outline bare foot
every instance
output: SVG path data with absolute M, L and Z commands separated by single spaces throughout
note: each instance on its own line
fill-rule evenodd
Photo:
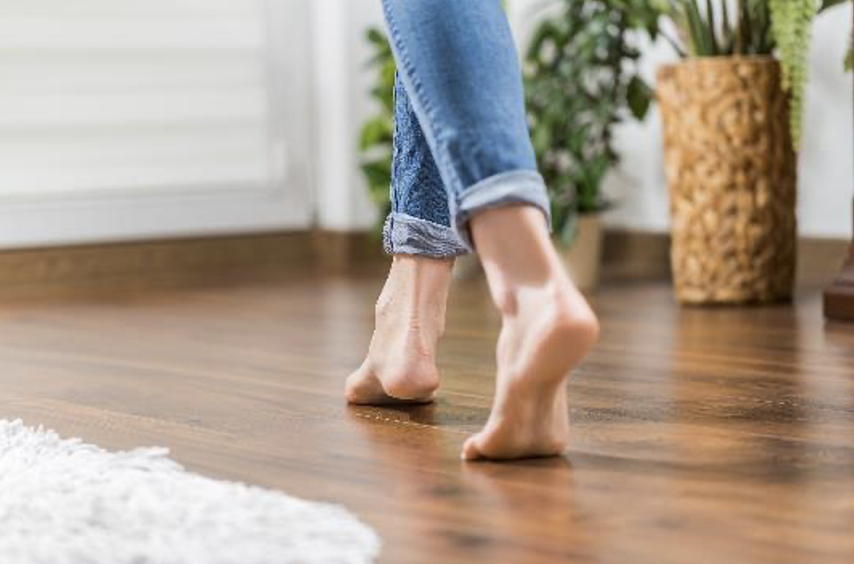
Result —
M 546 288 L 520 297 L 515 307 L 502 312 L 503 321 L 497 347 L 497 380 L 496 393 L 490 417 L 483 430 L 466 441 L 462 451 L 462 458 L 472 460 L 481 458 L 496 459 L 513 459 L 525 457 L 560 455 L 566 446 L 569 432 L 566 381 L 569 372 L 594 343 L 598 333 L 597 320 L 582 297 L 570 288 Z
M 475 216 L 469 225 L 481 258 L 493 298 L 502 316 L 502 327 L 497 346 L 497 377 L 496 394 L 489 420 L 482 431 L 467 440 L 463 447 L 462 458 L 472 460 L 481 458 L 500 459 L 559 455 L 566 446 L 569 430 L 566 388 L 568 373 L 585 355 L 597 339 L 599 329 L 597 319 L 584 298 L 568 278 L 550 240 L 541 212 L 531 206 L 508 206 L 489 210 Z
M 435 364 L 435 356 L 438 340 L 444 329 L 445 310 L 453 260 L 441 260 L 409 255 L 395 255 L 387 281 L 376 304 L 376 325 L 367 356 L 361 366 L 347 378 L 345 395 L 349 403 L 367 405 L 408 402 L 430 402 L 439 384 L 439 376 Z

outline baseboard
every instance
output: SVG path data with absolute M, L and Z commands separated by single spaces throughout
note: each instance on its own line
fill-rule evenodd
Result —
M 670 278 L 670 239 L 668 235 L 661 233 L 607 229 L 604 235 L 601 273 L 603 281 L 644 280 L 665 280 Z
M 337 270 L 360 267 L 367 263 L 377 263 L 383 259 L 380 245 L 370 234 L 302 231 L 247 235 L 82 245 L 34 249 L 0 251 L 0 298 L 99 293 L 115 288 L 123 290 L 212 284 L 217 285 L 286 277 L 293 274 L 304 274 L 314 269 Z
M 607 230 L 603 246 L 603 280 L 670 280 L 670 234 L 622 230 Z M 797 269 L 797 285 L 821 286 L 830 283 L 838 273 L 848 253 L 850 241 L 845 239 L 803 237 L 798 240 Z
M 310 273 L 314 270 L 351 272 L 384 268 L 387 262 L 377 235 L 367 233 L 316 231 L 302 231 L 265 234 L 102 244 L 35 249 L 0 251 L 0 298 L 88 293 L 119 289 L 210 284 L 241 283 Z M 670 277 L 669 254 L 670 240 L 667 234 L 609 229 L 605 234 L 602 271 L 604 281 L 666 280 Z M 798 283 L 820 286 L 828 284 L 834 279 L 847 254 L 849 242 L 845 240 L 806 238 L 799 242 Z
M 838 275 L 848 256 L 851 242 L 849 239 L 814 238 L 803 238 L 799 240 L 798 253 L 798 264 L 797 275 L 799 284 L 824 287 L 831 283 Z

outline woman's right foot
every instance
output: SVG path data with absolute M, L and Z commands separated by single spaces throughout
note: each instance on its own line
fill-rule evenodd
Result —
M 435 362 L 437 343 L 444 329 L 446 301 L 451 280 L 452 259 L 435 259 L 410 255 L 395 255 L 389 275 L 376 305 L 376 323 L 368 353 L 362 365 L 347 378 L 345 393 L 348 403 L 364 405 L 376 405 L 396 403 L 430 402 L 439 384 L 439 377 Z

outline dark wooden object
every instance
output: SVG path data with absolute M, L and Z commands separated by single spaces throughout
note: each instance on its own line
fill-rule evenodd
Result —
M 505 464 L 463 463 L 457 458 L 463 440 L 486 422 L 494 383 L 494 345 L 499 323 L 482 282 L 463 282 L 453 288 L 439 365 L 444 380 L 436 405 L 390 409 L 346 407 L 342 399 L 343 378 L 360 363 L 372 331 L 373 305 L 381 287 L 384 269 L 344 275 L 303 273 L 271 283 L 175 290 L 111 292 L 72 301 L 0 301 L 0 417 L 48 427 L 114 449 L 161 444 L 192 471 L 277 488 L 294 495 L 345 504 L 378 530 L 385 542 L 380 564 L 487 563 L 778 564 L 854 562 L 854 331 L 823 326 L 818 289 L 799 295 L 794 305 L 716 309 L 679 309 L 666 282 L 603 287 L 592 303 L 602 318 L 602 340 L 574 375 L 568 389 L 573 436 L 566 458 Z

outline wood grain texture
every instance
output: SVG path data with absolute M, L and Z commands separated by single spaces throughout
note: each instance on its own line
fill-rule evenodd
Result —
M 329 271 L 337 271 L 368 261 L 376 263 L 383 255 L 377 236 L 367 233 L 350 233 L 315 230 L 123 242 L 0 251 L 0 300 L 33 298 L 40 299 L 46 296 L 96 295 L 119 288 L 132 291 L 218 284 L 228 281 L 234 283 L 273 278 L 311 267 Z
M 679 309 L 667 285 L 658 283 L 610 285 L 592 299 L 603 321 L 602 342 L 574 374 L 569 390 L 573 440 L 566 458 L 505 464 L 463 463 L 457 458 L 463 439 L 486 421 L 493 388 L 493 347 L 499 325 L 481 281 L 460 282 L 452 290 L 447 331 L 439 352 L 444 384 L 435 405 L 387 409 L 346 407 L 341 395 L 344 376 L 360 362 L 371 333 L 373 305 L 383 273 L 370 270 L 337 275 L 295 275 L 265 283 L 150 292 L 118 291 L 96 297 L 47 302 L 4 302 L 0 308 L 0 418 L 18 418 L 115 449 L 155 444 L 170 447 L 175 458 L 195 471 L 281 489 L 294 495 L 346 504 L 379 530 L 385 542 L 382 563 L 490 562 L 719 563 L 838 563 L 854 561 L 854 330 L 823 322 L 818 290 L 799 294 L 794 304 L 736 309 Z

